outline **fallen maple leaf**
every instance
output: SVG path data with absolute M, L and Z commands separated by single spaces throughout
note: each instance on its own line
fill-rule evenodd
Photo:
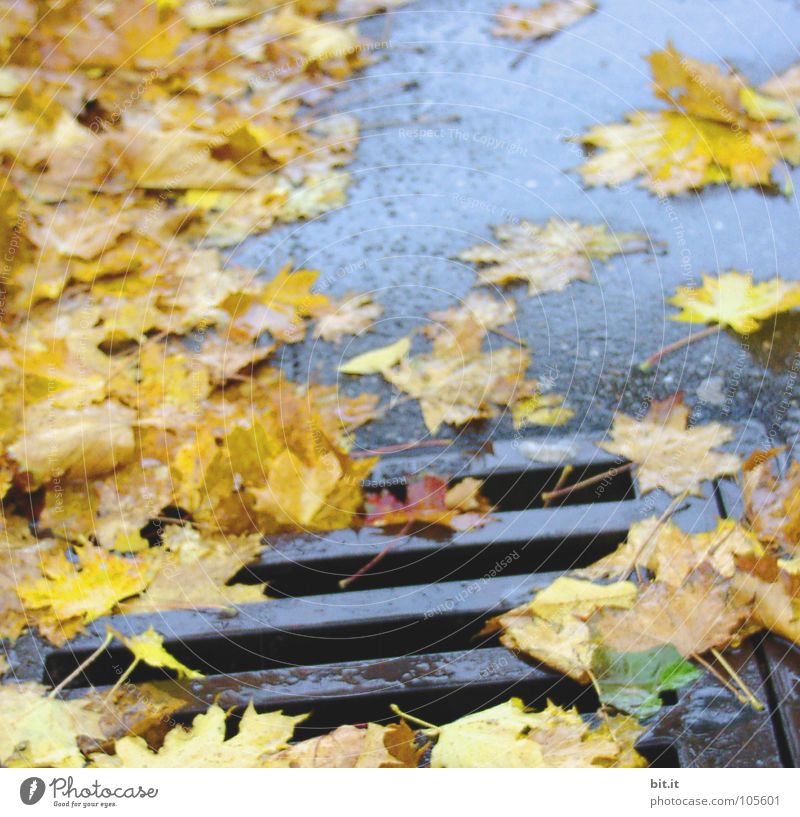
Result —
M 227 584 L 231 579 L 259 554 L 263 546 L 260 536 L 210 536 L 188 527 L 165 525 L 163 532 L 163 553 L 153 559 L 158 570 L 141 595 L 123 604 L 122 609 L 124 613 L 153 612 L 174 609 L 230 608 L 245 603 L 264 601 L 265 584 Z
M 739 458 L 732 454 L 715 452 L 713 449 L 729 441 L 733 434 L 732 429 L 715 422 L 700 426 L 688 427 L 689 411 L 679 395 L 661 402 L 653 401 L 646 416 L 640 421 L 622 413 L 615 415 L 610 440 L 597 444 L 603 449 L 626 458 L 636 464 L 636 474 L 642 493 L 660 488 L 675 496 L 686 492 L 700 496 L 703 481 L 737 473 L 741 465 Z
M 694 323 L 717 323 L 722 327 L 729 327 L 739 333 L 746 335 L 758 330 L 760 322 L 777 314 L 800 306 L 800 284 L 784 281 L 778 278 L 754 284 L 750 274 L 744 275 L 734 270 L 715 277 L 703 276 L 703 285 L 699 288 L 679 287 L 675 295 L 668 302 L 681 308 L 681 313 L 671 316 L 672 320 Z
M 297 743 L 267 759 L 264 765 L 271 767 L 310 768 L 417 768 L 422 749 L 415 747 L 415 733 L 404 723 L 385 726 L 369 723 L 363 728 L 347 725 L 341 726 L 331 733 Z
M 433 323 L 425 329 L 425 334 L 434 341 L 435 348 L 454 348 L 457 352 L 460 347 L 468 346 L 471 340 L 481 340 L 484 334 L 498 330 L 502 326 L 514 320 L 516 313 L 516 302 L 511 298 L 496 299 L 486 292 L 475 291 L 467 293 L 460 306 L 432 312 L 428 316 Z
M 495 36 L 508 37 L 519 40 L 528 39 L 535 40 L 550 36 L 595 11 L 597 7 L 594 3 L 586 0 L 547 0 L 536 7 L 522 7 L 515 3 L 503 5 L 496 14 L 497 25 L 492 32 Z
M 764 627 L 800 645 L 800 562 L 796 560 L 783 560 L 772 554 L 765 554 L 756 559 L 742 559 L 731 581 L 735 600 L 741 604 L 751 606 L 752 623 L 759 627 Z
M 360 335 L 367 331 L 383 313 L 383 307 L 379 304 L 374 303 L 370 295 L 366 293 L 350 293 L 336 303 L 331 303 L 322 310 L 316 312 L 317 319 L 314 337 L 327 341 L 338 343 L 346 335 Z
M 672 109 L 658 112 L 637 112 L 629 115 L 627 123 L 592 128 L 579 141 L 603 149 L 579 168 L 585 183 L 616 185 L 644 174 L 642 185 L 662 195 L 669 195 L 715 183 L 728 183 L 734 186 L 768 185 L 772 183 L 772 171 L 781 160 L 796 165 L 800 160 L 800 124 L 795 107 L 753 89 L 739 75 L 724 76 L 717 67 L 684 57 L 671 44 L 665 50 L 653 53 L 650 58 L 656 95 L 673 105 Z
M 593 260 L 606 261 L 615 255 L 645 251 L 650 247 L 646 236 L 636 233 L 612 234 L 604 224 L 587 225 L 553 218 L 545 224 L 537 224 L 523 220 L 518 223 L 493 227 L 494 233 L 499 245 L 491 244 L 478 245 L 457 255 L 459 259 L 481 265 L 478 270 L 478 284 L 501 285 L 520 280 L 528 282 L 528 294 L 532 296 L 546 292 L 562 291 L 573 280 L 593 281 Z
M 782 479 L 777 474 L 775 457 L 782 449 L 774 449 L 764 452 L 754 452 L 744 464 L 743 498 L 747 523 L 761 541 L 779 546 L 791 552 L 796 552 L 800 546 L 800 463 L 792 461 Z
M 643 589 L 633 606 L 625 610 L 599 609 L 592 619 L 592 625 L 605 645 L 619 652 L 640 652 L 671 643 L 684 657 L 702 653 L 712 648 L 724 648 L 733 641 L 749 614 L 749 608 L 734 598 L 728 583 L 720 582 L 712 570 L 701 570 L 693 572 L 679 588 L 655 581 Z
M 7 449 L 9 454 L 19 464 L 20 470 L 28 474 L 33 488 L 63 476 L 69 479 L 88 479 L 112 471 L 130 460 L 134 447 L 133 424 L 136 413 L 122 405 L 110 401 L 102 405 L 83 408 L 57 410 L 45 404 L 28 410 L 21 438 Z
M 625 752 L 625 765 L 642 766 L 646 763 L 633 749 L 633 743 L 640 731 L 628 730 L 624 737 L 614 735 L 613 729 L 604 726 L 594 729 L 580 717 L 576 709 L 565 710 L 551 703 L 541 712 L 528 712 L 520 698 L 514 698 L 487 710 L 465 716 L 451 723 L 427 732 L 435 734 L 436 740 L 431 756 L 431 766 L 435 768 L 505 768 L 592 767 L 615 766 Z
M 32 625 L 36 626 L 42 635 L 56 645 L 62 645 L 88 623 L 117 609 L 121 602 L 142 592 L 152 580 L 155 572 L 155 564 L 152 560 L 125 558 L 88 544 L 75 549 L 77 561 L 70 560 L 63 549 L 44 553 L 40 566 L 41 576 L 18 583 L 17 592 Z
M 378 348 L 359 355 L 340 365 L 339 370 L 342 374 L 359 375 L 364 375 L 382 372 L 399 362 L 408 352 L 410 348 L 410 338 L 404 337 L 394 343 L 387 346 Z
M 628 581 L 622 581 L 609 584 L 598 584 L 588 581 L 565 576 L 556 579 L 547 587 L 537 593 L 530 605 L 531 613 L 549 621 L 561 621 L 567 613 L 585 620 L 598 609 L 608 607 L 627 609 L 633 605 L 637 596 L 636 585 Z
M 481 481 L 467 478 L 448 490 L 446 479 L 432 475 L 426 475 L 407 483 L 405 500 L 400 500 L 390 491 L 385 489 L 379 494 L 365 494 L 365 524 L 380 527 L 417 522 L 428 525 L 442 525 L 457 531 L 474 529 L 491 522 L 489 502 L 480 494 Z
M 485 631 L 499 629 L 501 642 L 509 649 L 527 654 L 544 662 L 581 683 L 589 683 L 592 663 L 596 644 L 592 633 L 585 621 L 597 610 L 607 606 L 625 609 L 633 605 L 637 596 L 637 588 L 633 583 L 626 581 L 603 585 L 569 577 L 559 577 L 550 585 L 539 592 L 530 603 L 514 609 L 490 621 Z
M 269 756 L 287 747 L 296 725 L 304 720 L 308 715 L 288 716 L 280 712 L 258 714 L 251 703 L 242 716 L 238 731 L 234 736 L 226 740 L 226 713 L 214 704 L 204 713 L 196 716 L 190 729 L 178 726 L 167 733 L 162 747 L 157 751 L 152 751 L 141 737 L 124 737 L 115 741 L 115 755 L 95 754 L 91 755 L 91 765 L 103 768 L 248 768 L 264 766 Z
M 164 637 L 151 627 L 139 634 L 126 637 L 109 626 L 108 631 L 121 641 L 134 657 L 134 665 L 143 662 L 152 667 L 168 669 L 175 671 L 180 679 L 196 679 L 204 677 L 202 673 L 191 669 L 176 659 L 164 646 Z
M 524 398 L 518 401 L 511 406 L 512 419 L 513 425 L 516 430 L 530 426 L 560 426 L 566 424 L 574 415 L 574 411 L 563 405 L 563 396 L 556 394 L 541 394 Z
M 523 605 L 489 621 L 484 632 L 489 633 L 500 629 L 500 642 L 512 652 L 529 655 L 581 683 L 589 683 L 593 654 L 596 646 L 590 629 L 584 621 L 569 614 L 558 620 L 549 620 L 533 615 L 528 605 Z
M 735 521 L 730 519 L 719 519 L 715 530 L 694 534 L 685 532 L 671 521 L 661 521 L 653 516 L 631 525 L 626 542 L 619 546 L 616 551 L 578 572 L 596 578 L 605 578 L 627 576 L 633 571 L 642 568 L 649 570 L 658 581 L 677 587 L 696 569 L 704 563 L 710 564 L 720 576 L 730 579 L 735 573 L 736 558 L 759 552 L 761 547 L 755 537 Z
M 36 684 L 2 684 L 0 688 L 0 762 L 5 767 L 81 767 L 86 763 L 78 745 L 79 735 L 102 735 L 99 723 L 99 714 L 87 709 L 84 701 L 66 701 L 46 696 L 46 688 Z

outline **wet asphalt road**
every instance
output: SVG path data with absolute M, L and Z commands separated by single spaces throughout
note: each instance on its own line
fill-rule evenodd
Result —
M 597 283 L 573 283 L 566 291 L 528 299 L 525 284 L 503 290 L 519 303 L 517 331 L 534 350 L 530 376 L 550 379 L 576 415 L 568 426 L 550 433 L 603 433 L 617 409 L 633 411 L 646 399 L 684 390 L 699 419 L 760 420 L 778 440 L 792 438 L 800 427 L 800 386 L 791 370 L 798 352 L 800 317 L 781 317 L 747 339 L 728 332 L 675 353 L 645 375 L 636 365 L 662 345 L 686 335 L 689 325 L 665 320 L 675 310 L 664 303 L 679 285 L 699 282 L 701 273 L 733 268 L 753 272 L 756 279 L 800 277 L 797 253 L 800 219 L 797 197 L 719 187 L 663 201 L 632 183 L 617 189 L 584 189 L 574 169 L 584 154 L 569 138 L 599 123 L 619 122 L 627 111 L 660 107 L 652 95 L 646 55 L 671 41 L 686 54 L 710 62 L 730 62 L 757 84 L 800 59 L 800 5 L 793 2 L 599 0 L 599 11 L 520 56 L 523 45 L 490 34 L 498 0 L 424 0 L 364 23 L 361 31 L 384 43 L 370 69 L 346 82 L 335 106 L 360 118 L 365 128 L 352 173 L 349 204 L 314 221 L 285 226 L 244 243 L 234 259 L 271 272 L 288 259 L 321 270 L 320 289 L 327 292 L 371 291 L 386 311 L 374 332 L 335 345 L 310 341 L 283 350 L 279 363 L 297 379 L 334 383 L 340 360 L 392 341 L 424 323 L 426 312 L 456 304 L 474 284 L 474 269 L 452 258 L 461 250 L 491 238 L 490 225 L 519 219 L 542 221 L 555 217 L 607 223 L 614 231 L 644 231 L 667 248 L 663 254 L 625 256 L 596 266 Z M 416 402 L 402 405 L 360 432 L 360 443 L 376 446 L 426 437 Z M 468 442 L 515 435 L 509 417 L 439 434 Z M 376 377 L 339 379 L 344 391 L 372 390 L 389 397 L 389 386 Z M 800 171 L 794 171 L 794 187 L 800 187 Z

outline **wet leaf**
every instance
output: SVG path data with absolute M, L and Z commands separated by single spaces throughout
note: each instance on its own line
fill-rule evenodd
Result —
M 421 750 L 415 747 L 415 733 L 404 723 L 384 726 L 368 722 L 363 728 L 347 725 L 341 726 L 329 734 L 297 743 L 269 758 L 265 765 L 272 767 L 307 768 L 417 768 Z
M 308 715 L 287 716 L 280 712 L 258 714 L 251 703 L 242 717 L 237 733 L 226 741 L 226 713 L 216 705 L 194 718 L 191 728 L 177 726 L 166 735 L 163 746 L 157 751 L 151 750 L 143 738 L 137 737 L 125 737 L 115 741 L 115 755 L 92 754 L 91 765 L 103 768 L 248 768 L 264 766 L 268 756 L 286 748 L 297 724 L 303 721 Z
M 63 701 L 57 698 L 47 697 L 45 688 L 35 684 L 0 684 L 0 763 L 6 767 L 52 767 L 63 768 L 84 766 L 85 761 L 77 743 L 80 735 L 100 735 L 99 715 L 86 708 L 83 701 Z
M 598 610 L 606 606 L 619 609 L 630 608 L 636 600 L 637 588 L 633 583 L 625 581 L 604 585 L 568 577 L 559 577 L 550 585 L 537 593 L 532 602 L 512 610 L 490 621 L 486 630 L 500 629 L 501 641 L 508 648 L 531 656 L 582 683 L 587 683 L 590 679 L 593 654 L 596 646 L 593 634 L 585 620 Z
M 717 452 L 713 450 L 732 439 L 733 429 L 715 422 L 700 426 L 689 426 L 689 411 L 679 395 L 662 402 L 654 401 L 643 419 L 639 420 L 624 414 L 615 415 L 610 440 L 598 444 L 603 449 L 626 458 L 636 464 L 636 474 L 641 490 L 645 492 L 660 488 L 676 496 L 686 491 L 695 495 L 702 495 L 701 486 L 704 481 L 737 473 L 741 464 L 739 458 L 733 454 Z
M 169 669 L 175 671 L 180 679 L 195 679 L 204 677 L 203 674 L 186 666 L 169 653 L 164 646 L 164 637 L 151 627 L 139 634 L 127 637 L 110 627 L 109 631 L 124 644 L 126 648 L 132 652 L 136 662 L 143 662 L 152 667 Z
M 385 489 L 379 494 L 365 494 L 365 524 L 381 527 L 417 522 L 426 525 L 442 525 L 458 531 L 474 529 L 493 521 L 489 515 L 491 508 L 488 502 L 480 493 L 481 481 L 470 478 L 465 479 L 449 490 L 447 480 L 433 475 L 426 475 L 408 483 L 405 500 L 400 500 L 390 491 Z
M 719 580 L 711 570 L 700 570 L 690 575 L 679 588 L 656 582 L 646 586 L 639 595 L 634 605 L 627 610 L 601 609 L 592 617 L 592 624 L 607 647 L 619 652 L 640 652 L 671 643 L 683 657 L 702 653 L 714 647 L 723 648 L 732 642 L 749 614 L 749 608 L 733 598 L 729 584 Z
M 597 9 L 596 4 L 585 0 L 546 0 L 535 7 L 523 7 L 513 3 L 502 6 L 496 15 L 497 25 L 492 31 L 496 36 L 509 37 L 519 40 L 529 39 L 534 40 L 550 36 L 576 22 Z
M 721 576 L 729 579 L 734 575 L 737 557 L 758 553 L 761 549 L 757 539 L 747 530 L 731 519 L 719 519 L 715 530 L 694 534 L 685 532 L 671 521 L 661 522 L 653 516 L 631 525 L 627 539 L 614 553 L 602 558 L 579 573 L 596 578 L 605 578 L 625 576 L 638 569 L 646 569 L 660 582 L 677 587 L 696 569 L 706 562 Z
M 552 219 L 544 225 L 526 221 L 495 227 L 494 231 L 498 244 L 479 245 L 459 254 L 458 259 L 480 265 L 478 272 L 478 284 L 501 285 L 518 281 L 527 281 L 529 295 L 560 291 L 574 280 L 593 281 L 593 260 L 605 262 L 616 255 L 644 251 L 650 247 L 646 236 L 636 233 L 611 233 L 604 224 L 586 225 L 575 222 Z
M 743 496 L 747 523 L 762 542 L 777 544 L 790 552 L 796 552 L 800 544 L 800 463 L 792 460 L 783 478 L 778 477 L 775 458 L 781 449 L 773 449 L 765 452 L 754 452 L 744 464 Z
M 533 768 L 614 766 L 626 754 L 626 765 L 645 765 L 632 748 L 636 733 L 632 731 L 615 739 L 611 731 L 603 727 L 594 729 L 580 717 L 576 709 L 565 710 L 551 703 L 541 712 L 529 712 L 519 698 L 514 698 L 487 710 L 465 716 L 436 730 L 437 738 L 431 757 L 431 766 L 435 768 Z
M 152 580 L 155 572 L 155 564 L 152 560 L 127 558 L 107 552 L 97 546 L 85 545 L 77 549 L 77 562 L 70 560 L 63 550 L 44 553 L 40 564 L 41 576 L 18 583 L 17 592 L 31 624 L 35 624 L 42 635 L 56 645 L 62 645 L 90 622 L 117 609 L 122 601 L 142 592 Z
M 628 581 L 622 581 L 609 584 L 596 584 L 592 582 L 568 577 L 558 577 L 547 587 L 537 593 L 530 605 L 530 609 L 533 614 L 550 621 L 561 621 L 566 613 L 586 620 L 596 609 L 607 607 L 627 609 L 633 605 L 637 596 L 636 585 Z
M 165 552 L 157 561 L 158 570 L 142 595 L 125 603 L 122 607 L 124 613 L 155 612 L 176 609 L 198 609 L 231 608 L 239 604 L 264 601 L 265 584 L 228 584 L 229 580 L 257 557 L 263 547 L 260 536 L 209 536 L 191 528 L 165 525 L 163 536 L 163 548 Z
M 316 327 L 313 336 L 326 341 L 338 343 L 344 337 L 348 335 L 358 336 L 369 330 L 376 320 L 380 318 L 383 313 L 383 307 L 379 304 L 374 303 L 370 295 L 357 293 L 345 296 L 337 303 L 332 303 L 322 312 L 318 312 Z
M 800 285 L 776 278 L 760 283 L 753 284 L 752 275 L 731 271 L 714 278 L 703 275 L 703 284 L 700 288 L 680 287 L 674 296 L 668 302 L 681 308 L 681 312 L 670 317 L 675 320 L 697 323 L 716 323 L 746 335 L 758 330 L 761 322 L 781 312 L 796 308 L 800 303 Z
M 404 337 L 392 344 L 358 355 L 339 367 L 339 371 L 344 374 L 361 375 L 380 373 L 398 363 L 408 352 L 410 348 L 410 338 Z
M 592 666 L 600 691 L 600 702 L 643 719 L 656 714 L 662 706 L 660 693 L 678 690 L 698 679 L 702 673 L 682 657 L 671 644 L 640 652 L 624 653 L 602 648 L 595 651 Z
M 626 123 L 595 127 L 579 139 L 585 144 L 602 149 L 579 168 L 587 185 L 617 185 L 643 175 L 642 185 L 661 195 L 670 195 L 716 183 L 726 183 L 735 187 L 773 184 L 773 170 L 781 162 L 800 163 L 800 129 L 796 112 L 776 97 L 752 89 L 743 78 L 735 74 L 723 75 L 718 68 L 684 56 L 670 45 L 665 50 L 653 53 L 650 58 L 656 95 L 671 105 L 671 109 L 653 112 L 641 111 L 628 115 Z

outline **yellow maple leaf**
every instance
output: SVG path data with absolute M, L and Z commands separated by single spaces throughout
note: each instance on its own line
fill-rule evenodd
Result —
M 706 562 L 721 576 L 729 579 L 734 575 L 736 558 L 759 554 L 762 550 L 756 537 L 732 519 L 719 519 L 715 530 L 699 533 L 686 533 L 671 521 L 662 522 L 653 516 L 632 524 L 627 539 L 615 552 L 599 560 L 589 567 L 581 570 L 580 574 L 598 578 L 626 576 L 634 570 L 645 568 L 651 572 L 656 580 L 677 587 L 695 570 Z
M 0 762 L 5 767 L 82 767 L 86 763 L 78 745 L 78 736 L 83 735 L 101 737 L 100 714 L 85 707 L 85 701 L 66 701 L 47 696 L 45 688 L 35 684 L 0 684 Z
M 613 729 L 605 726 L 593 728 L 578 714 L 577 709 L 565 710 L 549 702 L 545 710 L 530 713 L 519 698 L 512 699 L 486 710 L 468 715 L 444 726 L 426 731 L 437 737 L 431 756 L 431 766 L 435 768 L 476 768 L 485 767 L 504 768 L 601 767 L 617 765 L 642 766 L 647 762 L 633 750 L 633 744 L 643 729 L 630 727 L 615 734 Z
M 728 183 L 734 186 L 771 185 L 773 168 L 782 160 L 796 165 L 800 160 L 800 129 L 796 111 L 767 94 L 754 91 L 737 75 L 723 76 L 717 67 L 687 58 L 670 46 L 650 56 L 656 94 L 674 107 L 668 111 L 630 113 L 627 123 L 592 128 L 579 141 L 603 149 L 579 168 L 586 183 L 616 185 L 643 174 L 642 185 L 664 196 L 715 183 Z
M 369 351 L 355 357 L 338 367 L 343 374 L 358 375 L 363 375 L 379 373 L 395 365 L 408 353 L 411 343 L 409 337 L 404 337 L 392 344 Z
M 714 277 L 704 275 L 701 288 L 679 287 L 674 296 L 668 302 L 681 308 L 681 312 L 670 317 L 674 320 L 696 323 L 717 323 L 724 327 L 729 327 L 742 334 L 750 334 L 759 328 L 760 322 L 777 314 L 800 306 L 800 285 L 777 278 L 754 284 L 751 275 L 730 271 Z
M 115 755 L 95 754 L 91 756 L 91 765 L 103 768 L 247 768 L 264 766 L 270 755 L 286 748 L 297 724 L 303 721 L 308 715 L 288 716 L 280 712 L 258 714 L 251 702 L 242 717 L 237 734 L 226 740 L 226 713 L 214 704 L 203 714 L 197 716 L 188 730 L 179 726 L 168 732 L 161 748 L 155 753 L 141 737 L 125 737 L 115 741 Z
M 703 569 L 693 572 L 678 588 L 657 581 L 647 585 L 630 608 L 625 610 L 602 608 L 593 617 L 592 624 L 605 645 L 619 652 L 639 652 L 670 643 L 685 657 L 703 653 L 712 648 L 724 648 L 735 640 L 742 625 L 750 615 L 749 606 L 736 599 L 728 583 L 720 582 L 713 570 Z
M 747 523 L 760 540 L 767 544 L 775 544 L 791 552 L 800 551 L 800 463 L 792 460 L 781 479 L 778 475 L 774 457 L 782 449 L 774 449 L 764 452 L 754 452 L 744 464 L 743 496 Z
M 30 619 L 44 636 L 57 645 L 63 644 L 88 623 L 111 612 L 124 600 L 142 592 L 152 580 L 156 565 L 154 560 L 126 558 L 106 551 L 96 546 L 85 545 L 77 549 L 78 564 L 69 560 L 63 550 L 45 554 L 41 564 L 41 577 L 18 584 L 17 593 Z
M 110 626 L 108 631 L 121 641 L 134 655 L 134 664 L 143 662 L 152 667 L 170 669 L 176 671 L 180 679 L 195 679 L 204 677 L 202 673 L 191 669 L 179 661 L 164 648 L 164 637 L 151 627 L 139 634 L 126 637 Z
M 503 645 L 514 652 L 529 655 L 581 683 L 589 683 L 593 655 L 596 648 L 589 626 L 583 621 L 568 612 L 557 620 L 549 621 L 533 614 L 527 603 L 493 619 L 487 625 L 486 632 L 501 631 L 500 640 Z
M 8 453 L 19 464 L 20 470 L 29 473 L 33 486 L 64 476 L 68 479 L 88 479 L 114 470 L 117 465 L 124 465 L 132 456 L 134 447 L 133 424 L 136 413 L 112 400 L 104 404 L 77 409 L 57 409 L 45 404 L 27 409 L 21 438 L 8 448 Z
M 218 536 L 203 534 L 189 527 L 166 525 L 163 531 L 162 555 L 158 561 L 158 571 L 142 595 L 123 604 L 123 612 L 130 613 L 177 609 L 230 608 L 239 604 L 265 601 L 264 584 L 227 584 L 231 578 L 257 557 L 263 547 L 260 536 Z
M 734 454 L 717 452 L 713 449 L 729 441 L 734 433 L 731 428 L 715 422 L 700 426 L 688 426 L 689 412 L 679 399 L 674 398 L 661 402 L 653 402 L 646 416 L 639 420 L 624 414 L 615 415 L 610 439 L 598 444 L 605 450 L 626 458 L 636 464 L 636 472 L 641 491 L 646 492 L 660 488 L 675 496 L 685 492 L 701 496 L 701 482 L 722 476 L 735 474 L 741 467 L 741 460 Z
M 566 613 L 585 619 L 600 607 L 614 607 L 627 609 L 636 601 L 637 591 L 636 585 L 628 581 L 622 581 L 611 584 L 596 584 L 592 582 L 564 576 L 558 578 L 546 588 L 536 594 L 530 606 L 531 612 L 540 617 L 552 621 L 561 621 Z
M 511 407 L 513 425 L 516 430 L 532 425 L 545 426 L 560 426 L 566 424 L 574 416 L 574 411 L 563 405 L 563 396 L 556 394 L 543 394 L 528 397 L 514 403 Z

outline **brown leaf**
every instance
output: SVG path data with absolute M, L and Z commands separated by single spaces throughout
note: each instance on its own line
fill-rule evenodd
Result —
M 782 478 L 778 476 L 774 458 L 782 449 L 773 449 L 765 452 L 754 452 L 744 464 L 743 496 L 747 521 L 754 532 L 764 543 L 772 543 L 794 553 L 800 544 L 800 463 L 793 461 L 788 467 L 786 475 Z
M 591 621 L 605 645 L 620 652 L 636 652 L 671 643 L 684 657 L 702 653 L 713 647 L 723 648 L 732 642 L 749 613 L 749 608 L 732 598 L 729 583 L 717 580 L 711 571 L 703 570 L 691 574 L 681 586 L 675 587 L 659 582 L 647 586 L 629 610 L 600 609 L 593 617 Z
M 326 735 L 300 742 L 269 758 L 267 765 L 271 766 L 297 768 L 415 768 L 418 764 L 420 750 L 415 747 L 415 734 L 404 722 L 384 727 L 370 722 L 363 728 L 345 725 Z
M 529 39 L 534 40 L 550 36 L 576 22 L 594 11 L 597 7 L 594 3 L 587 0 L 547 0 L 534 7 L 522 7 L 515 3 L 504 5 L 496 14 L 497 25 L 492 31 L 496 36 L 509 37 L 519 40 Z
M 618 254 L 647 251 L 648 247 L 646 236 L 636 233 L 611 233 L 605 224 L 583 225 L 579 223 L 552 219 L 545 224 L 536 224 L 523 220 L 518 223 L 493 227 L 498 244 L 479 245 L 459 254 L 459 259 L 481 265 L 478 271 L 479 284 L 501 285 L 518 281 L 527 281 L 529 296 L 562 290 L 574 280 L 593 281 L 593 260 L 605 261 Z

